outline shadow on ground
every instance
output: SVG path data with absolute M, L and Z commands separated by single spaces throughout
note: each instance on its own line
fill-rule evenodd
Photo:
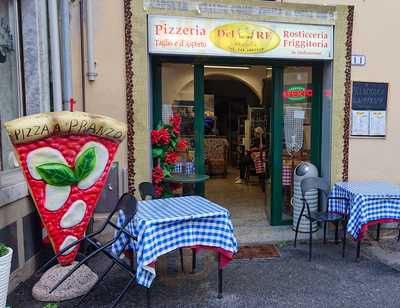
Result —
M 217 299 L 217 276 L 215 255 L 205 251 L 200 253 L 197 272 L 193 274 L 189 273 L 191 261 L 189 251 L 186 252 L 185 265 L 188 273 L 180 272 L 178 253 L 174 252 L 160 258 L 157 267 L 158 276 L 152 287 L 152 307 L 399 307 L 400 297 L 400 272 L 374 258 L 363 256 L 358 263 L 354 262 L 355 247 L 349 243 L 345 258 L 341 258 L 341 246 L 329 242 L 326 246 L 316 242 L 312 262 L 307 262 L 308 246 L 302 242 L 296 250 L 291 246 L 280 247 L 281 257 L 265 260 L 259 259 L 249 261 L 243 260 L 232 262 L 224 271 L 224 299 Z M 81 307 L 108 307 L 126 281 L 127 275 L 115 269 Z M 46 304 L 34 301 L 30 293 L 36 279 L 32 278 L 17 288 L 8 298 L 12 307 L 42 307 Z M 124 298 L 119 307 L 145 307 L 145 289 L 136 286 L 132 288 Z M 89 264 L 97 273 L 107 266 L 107 260 L 99 258 L 95 264 Z M 61 303 L 59 307 L 73 307 L 76 300 Z

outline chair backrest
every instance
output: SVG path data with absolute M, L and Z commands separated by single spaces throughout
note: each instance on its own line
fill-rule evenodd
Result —
M 131 221 L 135 215 L 137 211 L 137 201 L 134 195 L 128 192 L 129 193 L 124 193 L 119 200 L 116 209 L 116 211 L 122 210 L 124 212 L 125 218 L 125 222 L 127 223 Z
M 139 184 L 139 192 L 142 200 L 151 199 L 153 198 L 154 192 L 154 187 L 152 183 L 148 182 L 143 182 Z
M 326 181 L 319 177 L 308 177 L 310 178 L 303 179 L 300 184 L 301 187 L 302 197 L 305 198 L 305 196 L 308 191 L 316 189 L 323 192 L 327 198 L 329 191 L 329 185 Z

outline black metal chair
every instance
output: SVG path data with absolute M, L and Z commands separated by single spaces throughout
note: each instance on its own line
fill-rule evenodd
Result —
M 143 182 L 141 183 L 140 183 L 138 188 L 142 200 L 151 199 L 154 197 L 154 187 L 152 183 L 148 182 Z
M 339 214 L 327 212 L 311 212 L 309 205 L 306 198 L 306 193 L 312 190 L 317 190 L 323 193 L 327 201 L 327 210 L 329 205 L 329 201 L 334 199 L 343 200 L 348 200 L 347 198 L 341 197 L 329 197 L 329 184 L 319 177 L 311 177 L 302 180 L 300 184 L 301 188 L 303 205 L 296 225 L 294 245 L 296 247 L 297 240 L 299 229 L 300 222 L 303 217 L 303 213 L 306 209 L 307 212 L 304 216 L 306 218 L 309 220 L 309 261 L 311 261 L 312 255 L 312 223 L 315 222 L 324 224 L 324 245 L 326 242 L 326 233 L 327 223 L 333 223 L 336 225 L 335 234 L 335 242 L 338 243 L 338 229 L 339 223 L 342 223 L 343 228 L 342 249 L 342 257 L 344 257 L 345 251 L 346 240 L 347 208 L 346 209 L 345 214 Z
M 115 265 L 118 265 L 124 271 L 129 274 L 130 278 L 126 285 L 113 303 L 111 307 L 116 307 L 119 302 L 128 290 L 130 286 L 134 284 L 136 273 L 133 267 L 125 262 L 120 256 L 124 251 L 131 240 L 136 240 L 138 239 L 124 228 L 128 225 L 135 216 L 137 209 L 137 202 L 135 197 L 129 193 L 124 193 L 112 211 L 107 218 L 104 224 L 96 231 L 70 244 L 60 251 L 38 270 L 38 272 L 43 272 L 50 265 L 61 255 L 71 248 L 86 241 L 94 249 L 82 258 L 50 291 L 50 293 L 56 289 L 82 265 L 86 263 L 94 257 L 101 253 L 105 254 L 113 262 L 98 279 L 96 283 L 80 300 L 77 305 L 78 307 L 90 292 L 99 284 Z M 107 226 L 110 226 L 117 231 L 113 239 L 102 245 L 97 241 L 94 237 L 100 234 L 105 230 Z M 120 238 L 122 234 L 126 235 L 129 239 L 116 256 L 110 252 L 111 246 Z M 119 210 L 123 211 L 126 218 L 124 224 L 119 227 L 111 221 L 113 215 Z M 149 294 L 146 298 L 149 299 Z

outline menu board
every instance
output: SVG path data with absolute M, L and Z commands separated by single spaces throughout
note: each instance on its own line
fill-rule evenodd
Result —
M 353 82 L 352 97 L 352 115 L 351 136 L 360 136 L 381 137 L 386 135 L 386 115 L 388 91 L 388 83 L 366 82 L 357 82 Z

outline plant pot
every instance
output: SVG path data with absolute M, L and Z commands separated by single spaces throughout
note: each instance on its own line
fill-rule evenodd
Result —
M 4 308 L 6 305 L 8 289 L 11 264 L 11 263 L 13 251 L 11 248 L 7 247 L 8 249 L 8 253 L 4 256 L 0 257 L 0 308 Z

